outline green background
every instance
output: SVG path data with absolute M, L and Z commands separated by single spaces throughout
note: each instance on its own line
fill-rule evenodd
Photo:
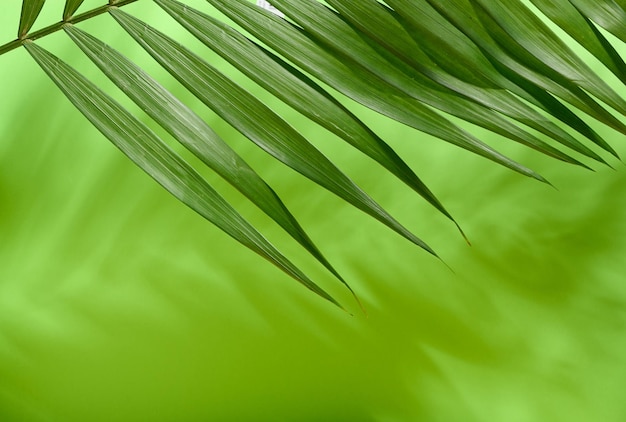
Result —
M 471 128 L 485 141 L 543 174 L 557 189 L 533 181 L 346 102 L 404 157 L 451 211 L 473 242 L 468 247 L 453 225 L 372 162 L 273 99 L 203 48 L 151 3 L 141 2 L 124 9 L 183 40 L 282 114 L 388 210 L 436 249 L 451 269 L 350 206 L 269 158 L 202 106 L 136 48 L 107 15 L 80 26 L 130 55 L 191 104 L 277 191 L 321 249 L 354 288 L 368 311 L 366 317 L 338 282 L 266 218 L 209 171 L 205 175 L 273 242 L 352 312 L 353 317 L 318 298 L 253 253 L 245 249 L 171 197 L 113 147 L 63 97 L 23 49 L 0 56 L 0 421 L 520 421 L 626 421 L 626 170 L 621 162 L 593 172 L 558 163 L 490 134 Z M 40 43 L 115 92 L 61 32 Z M 0 43 L 13 39 L 19 15 L 19 1 L 0 4 Z M 49 0 L 36 27 L 58 20 L 64 2 Z M 597 126 L 622 156 L 626 156 L 625 138 Z M 211 10 L 203 1 L 188 2 L 207 12 Z M 86 7 L 102 3 L 87 0 Z

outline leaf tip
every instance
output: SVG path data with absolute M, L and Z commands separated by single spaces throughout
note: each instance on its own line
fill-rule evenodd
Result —
M 467 244 L 467 245 L 471 247 L 472 245 L 471 241 L 469 239 L 463 230 L 458 223 L 454 220 L 453 221 L 457 228 L 460 233 Z

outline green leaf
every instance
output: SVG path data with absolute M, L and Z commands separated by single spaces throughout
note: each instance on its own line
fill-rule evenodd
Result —
M 46 0 L 23 0 L 19 25 L 18 34 L 18 38 L 22 38 L 26 36 L 32 27 L 36 20 Z
M 439 88 L 444 91 L 432 91 L 432 99 L 427 99 L 430 89 L 426 86 L 422 91 L 422 96 L 426 97 L 423 102 L 430 104 L 439 109 L 534 149 L 542 153 L 562 161 L 586 167 L 586 165 L 546 143 L 516 125 L 493 110 L 466 99 L 458 94 L 450 94 L 446 88 Z M 545 118 L 540 116 L 540 120 L 535 121 L 543 133 L 550 133 L 552 139 L 572 148 L 581 153 L 600 162 L 605 163 L 603 159 L 594 152 L 549 121 L 544 124 Z M 415 80 L 420 80 L 423 75 L 419 74 L 416 70 L 387 51 L 380 47 L 376 50 L 396 67 Z M 535 127 L 532 123 L 527 126 Z
M 276 0 L 275 4 L 288 15 L 328 47 L 336 51 L 413 98 L 446 112 L 508 137 L 549 155 L 571 162 L 576 161 L 517 127 L 491 110 L 472 103 L 458 94 L 436 85 L 421 73 L 412 70 L 408 64 L 402 63 L 387 53 L 383 47 L 372 46 L 364 40 L 368 38 L 356 28 L 358 22 L 351 26 L 330 10 L 316 1 Z M 595 158 L 600 158 L 591 151 L 563 132 L 538 113 L 514 97 L 504 91 L 484 90 L 479 95 L 483 104 L 498 110 L 554 137 L 561 142 L 569 146 L 574 146 L 578 151 Z M 328 2 L 342 12 L 347 9 L 364 20 L 381 10 L 366 0 L 356 3 L 345 1 Z M 416 45 L 396 21 L 396 31 L 390 32 L 395 27 L 391 24 L 386 26 L 372 25 L 383 30 L 386 35 L 378 34 L 380 38 L 384 37 L 399 41 L 404 46 Z M 430 69 L 424 69 L 425 73 L 434 73 L 434 62 Z M 390 40 L 387 45 L 395 42 Z
M 621 41 L 626 42 L 626 1 L 622 0 L 615 1 L 613 0 L 568 0 L 585 16 L 620 39 Z
M 393 8 L 394 12 L 409 33 L 432 59 L 446 71 L 460 79 L 479 87 L 499 89 L 510 87 L 510 82 L 499 73 L 479 48 L 459 30 L 435 11 L 426 1 L 400 0 L 390 0 L 385 2 Z
M 286 258 L 281 254 L 222 198 L 195 170 L 173 151 L 153 132 L 114 100 L 68 65 L 44 49 L 29 41 L 24 44 L 25 48 L 79 111 L 119 149 L 174 196 L 238 241 L 271 262 L 308 288 L 326 299 L 339 306 L 335 300 L 308 278 Z
M 183 104 L 149 75 L 116 51 L 94 37 L 71 25 L 66 25 L 64 29 L 72 39 L 104 73 L 127 95 L 158 123 L 194 154 L 252 201 L 313 255 L 328 269 L 343 282 L 346 283 L 313 243 L 273 190 L 256 174 L 252 168 L 227 145 L 199 116 Z
M 587 18 L 568 0 L 530 0 L 538 9 L 591 53 L 618 77 L 622 82 L 626 82 L 626 65 L 616 50 L 602 34 L 598 30 L 591 21 Z
M 420 47 L 406 31 L 389 10 L 376 0 L 362 0 L 358 2 L 347 0 L 331 0 L 327 2 L 336 9 L 355 27 L 372 39 L 374 45 L 378 45 L 377 52 L 393 62 L 392 55 L 403 62 L 394 61 L 394 65 L 402 70 L 414 80 L 426 85 L 429 78 L 436 83 L 437 91 L 433 92 L 435 102 L 428 102 L 433 106 L 526 145 L 565 161 L 572 162 L 572 159 L 550 147 L 496 115 L 462 100 L 464 96 L 489 109 L 493 109 L 518 121 L 587 156 L 603 162 L 600 157 L 542 115 L 536 112 L 507 91 L 500 89 L 481 88 L 465 82 L 443 71 Z M 456 95 L 457 101 L 448 100 L 449 94 Z
M 509 67 L 505 65 L 496 66 L 503 75 L 507 76 L 512 81 L 522 88 L 532 96 L 544 110 L 548 111 L 551 115 L 568 125 L 597 145 L 616 156 L 618 155 L 607 142 L 592 128 L 588 124 L 552 95 L 548 88 L 558 86 L 558 85 L 539 75 L 531 71 L 517 73 Z M 560 94 L 574 102 L 581 108 L 587 110 L 592 113 L 598 109 L 588 107 L 594 105 L 600 108 L 600 113 L 607 113 L 598 104 L 579 88 L 574 88 L 580 96 L 587 96 L 589 102 L 580 102 L 577 96 L 573 96 L 570 90 L 558 88 Z M 592 157 L 601 162 L 606 164 L 606 162 L 596 154 L 592 153 Z M 572 148 L 578 151 L 580 149 L 574 145 Z M 581 147 L 590 151 L 586 146 Z
M 479 67 L 485 74 L 482 78 L 483 82 L 492 84 L 497 88 L 506 88 L 528 101 L 542 108 L 547 112 L 561 119 L 594 142 L 612 152 L 609 145 L 601 138 L 583 121 L 544 91 L 556 94 L 590 113 L 594 112 L 596 103 L 574 85 L 572 89 L 580 91 L 580 95 L 589 100 L 591 106 L 563 86 L 524 66 L 506 54 L 492 39 L 480 23 L 468 0 L 429 0 L 432 6 L 425 2 L 410 2 L 402 0 L 390 0 L 398 13 L 397 17 L 414 40 L 425 47 L 431 45 L 420 40 L 429 40 L 435 46 L 428 49 L 429 54 L 437 63 L 462 79 L 465 68 Z M 589 154 L 589 150 L 571 137 L 565 136 L 561 139 L 571 148 L 602 162 L 601 158 L 595 154 Z M 483 53 L 488 59 L 488 66 L 484 68 L 481 63 Z M 606 118 L 616 120 L 607 112 Z M 450 61 L 449 57 L 454 57 L 459 59 Z
M 448 25 L 452 23 L 479 47 L 494 65 L 496 69 L 515 84 L 508 88 L 525 99 L 542 108 L 548 113 L 559 119 L 604 149 L 616 155 L 615 151 L 593 129 L 561 103 L 549 94 L 553 94 L 573 105 L 593 117 L 620 131 L 624 130 L 624 125 L 602 107 L 586 93 L 573 83 L 557 74 L 558 80 L 554 80 L 528 67 L 508 54 L 495 40 L 508 37 L 505 33 L 492 38 L 484 25 L 488 15 L 481 20 L 469 0 L 428 0 L 432 8 L 427 7 L 421 2 L 419 10 L 410 7 L 414 4 L 402 2 L 402 5 L 407 8 L 404 12 L 409 20 L 413 13 L 421 12 L 429 16 L 441 25 Z M 413 19 L 410 23 L 415 26 L 421 25 L 419 20 Z M 515 43 L 506 45 L 513 49 Z M 433 7 L 439 14 L 434 14 Z M 448 44 L 444 39 L 441 43 Z
M 80 6 L 83 2 L 85 0 L 66 0 L 66 1 L 63 13 L 63 20 L 67 20 L 73 16 L 76 11 Z
M 517 0 L 507 0 L 506 4 L 502 2 L 495 2 L 491 0 L 471 0 L 472 4 L 489 16 L 509 36 L 506 47 L 513 51 L 527 63 L 535 63 L 540 62 L 543 66 L 536 68 L 547 76 L 552 76 L 552 72 L 544 71 L 545 66 L 568 80 L 575 81 L 577 85 L 626 116 L 626 102 L 596 74 L 561 40 L 534 14 L 527 7 Z M 505 39 L 497 38 L 499 42 L 503 43 Z M 521 46 L 526 53 L 516 46 Z M 491 24 L 488 28 L 494 28 Z
M 244 36 L 227 25 L 173 0 L 155 0 L 159 5 L 210 48 L 218 53 L 250 78 L 299 112 L 340 137 L 382 165 L 422 196 L 448 217 L 453 219 L 436 197 L 393 150 L 354 115 L 308 77 L 274 56 L 269 55 Z
M 261 102 L 187 49 L 151 27 L 116 8 L 111 8 L 110 13 L 130 35 L 146 49 L 163 67 L 217 114 L 268 153 L 292 168 L 380 221 L 407 239 L 436 256 L 431 248 L 401 225 L 336 167 L 320 152 L 292 127 Z
M 536 71 L 533 75 L 539 77 L 538 84 L 545 83 L 539 86 L 550 92 L 554 92 L 566 101 L 600 121 L 626 135 L 626 125 L 607 110 L 593 98 L 579 85 L 578 81 L 570 79 L 557 71 L 531 54 L 513 38 L 485 11 L 478 7 L 477 12 L 481 20 L 485 25 L 492 36 L 511 54 Z M 617 157 L 617 154 L 608 143 L 603 140 L 598 140 L 597 144 L 607 151 Z
M 241 0 L 207 0 L 214 6 L 260 40 L 304 70 L 356 101 L 380 113 L 412 127 L 466 149 L 540 181 L 546 181 L 541 176 L 504 156 L 476 139 L 424 105 L 395 88 L 371 73 L 346 63 L 313 41 L 302 31 L 280 18 L 272 14 Z

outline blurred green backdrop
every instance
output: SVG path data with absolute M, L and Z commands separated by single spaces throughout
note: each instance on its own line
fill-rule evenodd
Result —
M 327 273 L 241 197 L 210 173 L 206 176 L 274 242 L 353 312 L 353 317 L 329 305 L 220 232 L 163 191 L 103 138 L 66 100 L 22 49 L 0 57 L 0 421 L 23 421 L 615 421 L 626 420 L 626 196 L 626 170 L 621 162 L 593 173 L 561 164 L 472 128 L 481 138 L 546 176 L 558 189 L 537 183 L 357 107 L 351 106 L 416 169 L 462 225 L 474 245 L 468 247 L 451 224 L 389 175 L 321 129 L 290 111 L 203 49 L 151 3 L 142 2 L 125 8 L 186 42 L 281 113 L 400 220 L 431 244 L 454 271 L 351 207 L 267 157 L 207 110 L 198 106 L 202 116 L 272 184 L 322 250 L 353 287 L 369 312 L 367 317 Z M 107 15 L 81 25 L 130 55 L 184 98 L 194 101 L 124 36 Z M 61 32 L 40 42 L 106 86 L 111 87 Z M 0 42 L 14 38 L 20 1 L 0 4 Z M 57 21 L 63 1 L 48 1 L 39 22 Z M 626 156 L 626 140 L 598 126 L 622 156 Z M 190 3 L 210 12 L 203 1 Z M 85 1 L 86 8 L 102 2 Z

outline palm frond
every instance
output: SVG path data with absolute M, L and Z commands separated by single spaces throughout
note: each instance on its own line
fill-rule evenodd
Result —
M 593 127 L 597 121 L 625 135 L 626 101 L 545 23 L 550 19 L 597 59 L 622 83 L 626 81 L 626 64 L 603 30 L 626 42 L 626 5 L 623 1 L 551 0 L 439 0 L 327 0 L 272 0 L 278 14 L 245 0 L 208 0 L 207 11 L 196 10 L 177 0 L 155 0 L 156 4 L 205 45 L 281 101 L 372 159 L 457 225 L 452 214 L 402 157 L 343 102 L 344 96 L 391 119 L 469 151 L 526 176 L 545 182 L 544 177 L 486 144 L 450 116 L 474 124 L 563 162 L 589 168 L 592 162 L 606 163 L 605 155 L 618 156 L 613 148 Z M 188 163 L 145 124 L 73 68 L 37 44 L 36 40 L 63 29 L 85 55 L 159 126 L 256 205 L 346 286 L 345 280 L 320 251 L 276 193 L 197 113 L 130 59 L 76 25 L 106 12 L 173 77 L 230 125 L 273 157 L 377 220 L 436 257 L 435 251 L 385 210 L 304 136 L 263 102 L 186 47 L 121 8 L 138 0 L 117 0 L 77 15 L 83 0 L 66 0 L 60 21 L 34 32 L 30 32 L 44 4 L 44 0 L 23 0 L 16 39 L 0 47 L 0 55 L 23 46 L 83 115 L 126 155 L 177 198 L 250 249 L 257 252 L 316 293 L 336 304 L 335 300 L 287 259 L 200 176 L 201 170 Z M 217 11 L 229 18 L 234 25 L 212 17 Z
M 334 301 L 329 295 L 312 282 L 284 257 L 219 196 L 191 167 L 176 154 L 146 126 L 111 98 L 55 56 L 33 43 L 27 42 L 24 46 L 41 67 L 77 108 L 113 143 L 133 161 L 176 197 L 234 238 L 270 261 L 312 290 L 329 300 Z
M 276 194 L 244 160 L 240 157 L 195 113 L 179 101 L 161 85 L 129 60 L 95 38 L 73 26 L 65 26 L 65 30 L 72 39 L 111 80 L 158 123 L 207 165 L 238 189 L 277 223 L 321 262 L 334 274 L 341 279 L 338 273 L 323 256 Z M 203 212 L 192 205 L 192 208 L 203 214 Z

